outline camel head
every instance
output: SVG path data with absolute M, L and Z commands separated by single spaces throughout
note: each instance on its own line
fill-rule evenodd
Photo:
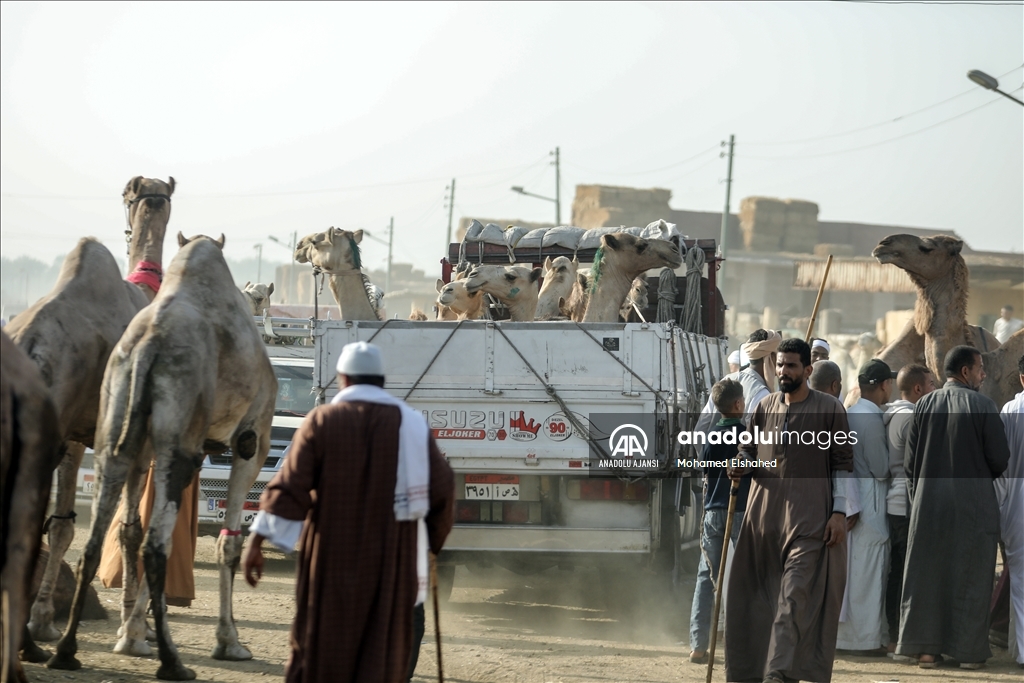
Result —
M 325 231 L 312 234 L 302 238 L 296 246 L 294 257 L 298 263 L 309 263 L 327 273 L 338 274 L 347 271 L 359 271 L 361 267 L 361 254 L 359 246 L 363 238 L 363 230 L 350 231 L 332 227 Z
M 253 316 L 262 316 L 269 312 L 270 302 L 270 297 L 274 291 L 274 282 L 268 285 L 262 284 L 253 284 L 247 281 L 243 291 L 250 303 Z
M 539 291 L 537 284 L 541 274 L 541 268 L 529 268 L 517 266 L 478 265 L 469 272 L 468 278 L 464 280 L 467 293 L 472 294 L 482 291 L 498 298 L 504 302 L 513 302 L 517 299 L 528 295 L 532 290 L 535 299 Z
M 602 236 L 600 248 L 594 262 L 590 286 L 594 289 L 603 275 L 614 273 L 631 281 L 651 269 L 666 267 L 674 270 L 682 264 L 683 260 L 680 249 L 678 236 L 674 236 L 669 240 L 649 240 L 626 233 L 610 233 Z
M 886 236 L 873 250 L 872 254 L 881 264 L 892 264 L 904 270 L 916 281 L 932 281 L 952 275 L 955 265 L 963 265 L 963 259 L 960 255 L 964 241 L 948 236 L 941 235 L 925 238 L 904 234 Z
M 204 235 L 196 235 L 190 238 L 185 238 L 183 234 L 179 231 L 177 238 L 180 249 L 186 246 L 186 245 L 199 239 L 205 239 L 210 241 L 217 245 L 220 250 L 223 250 L 225 242 L 225 237 L 222 233 L 217 241 L 212 238 Z
M 129 212 L 129 222 L 134 225 L 139 211 L 144 212 L 143 216 L 165 212 L 170 213 L 170 198 L 175 188 L 175 181 L 172 176 L 166 181 L 136 176 L 129 181 L 123 191 L 123 201 Z
M 438 279 L 436 283 L 436 289 L 438 293 L 437 302 L 440 306 L 444 306 L 455 309 L 458 312 L 464 312 L 472 307 L 473 299 L 480 296 L 479 290 L 472 293 L 467 292 L 466 280 L 457 280 L 446 284 L 442 280 Z
M 471 270 L 465 282 L 467 293 L 474 294 L 481 292 L 494 296 L 509 309 L 513 321 L 533 321 L 538 302 L 540 269 L 516 266 L 478 265 Z
M 540 291 L 536 318 L 542 320 L 562 316 L 560 302 L 569 298 L 573 288 L 579 266 L 577 258 L 570 261 L 567 257 L 561 256 L 553 260 L 549 257 L 546 258 L 543 267 L 544 282 Z

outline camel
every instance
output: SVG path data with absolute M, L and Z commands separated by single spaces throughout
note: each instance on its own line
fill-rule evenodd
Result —
M 1018 365 L 1018 361 L 1024 354 L 1024 330 L 1019 330 L 1008 338 L 998 349 L 983 354 L 984 365 L 986 372 L 986 377 L 981 386 L 980 392 L 992 398 L 1000 409 L 1020 391 L 1020 383 Z
M 297 243 L 294 255 L 295 260 L 300 263 L 311 263 L 314 268 L 328 275 L 331 290 L 340 308 L 342 320 L 383 320 L 380 314 L 383 292 L 371 283 L 361 271 L 361 257 L 359 245 L 363 238 L 363 230 L 349 231 L 331 227 L 327 230 L 305 236 Z
M 61 635 L 53 626 L 53 591 L 64 556 L 74 536 L 74 505 L 77 476 L 85 448 L 93 444 L 103 375 L 109 355 L 135 314 L 151 302 L 160 286 L 163 243 L 170 212 L 170 199 L 175 187 L 174 177 L 166 181 L 138 176 L 131 179 L 122 192 L 130 228 L 127 281 L 123 279 L 116 262 L 108 249 L 94 238 L 83 238 L 65 259 L 53 290 L 5 327 L 14 342 L 36 363 L 57 409 L 64 454 L 58 467 L 57 499 L 52 516 L 47 522 L 50 553 L 43 579 L 30 615 L 29 630 L 35 640 L 53 641 Z
M 569 298 L 572 292 L 579 266 L 578 260 L 574 258 L 571 262 L 567 257 L 560 256 L 553 260 L 549 256 L 545 260 L 543 266 L 543 284 L 540 290 L 536 315 L 536 320 L 548 320 L 558 317 L 563 317 L 560 305 L 561 301 Z
M 268 454 L 277 382 L 265 348 L 253 323 L 245 297 L 234 285 L 222 252 L 224 241 L 201 236 L 186 240 L 179 232 L 180 250 L 171 262 L 162 287 L 154 302 L 134 318 L 111 356 L 103 382 L 103 395 L 96 432 L 96 466 L 98 491 L 94 500 L 90 537 L 78 566 L 76 592 L 68 624 L 48 667 L 73 670 L 78 668 L 76 636 L 87 586 L 95 576 L 104 537 L 124 489 L 128 497 L 125 516 L 138 520 L 139 486 L 150 466 L 150 449 L 155 452 L 156 494 L 152 521 L 145 536 L 143 554 L 146 580 L 123 631 L 122 644 L 129 650 L 146 637 L 145 601 L 150 594 L 161 664 L 156 675 L 164 680 L 192 680 L 196 673 L 182 665 L 169 631 L 163 594 L 166 560 L 183 489 L 192 479 L 205 454 L 230 450 L 234 453 L 224 525 L 216 545 L 220 569 L 220 614 L 214 659 L 251 659 L 251 653 L 239 644 L 231 608 L 233 578 L 240 559 L 242 504 Z M 130 583 L 141 540 L 139 524 L 130 524 L 138 532 L 122 539 L 126 588 Z
M 446 284 L 439 278 L 436 282 L 438 313 L 438 320 L 473 320 L 480 319 L 483 315 L 485 297 L 478 291 L 472 294 L 467 291 L 466 279 L 458 279 Z
M 647 308 L 648 302 L 648 285 L 646 277 L 641 276 L 634 279 L 629 292 L 619 312 L 620 318 L 626 322 L 639 322 L 643 311 Z
M 674 270 L 682 264 L 678 236 L 673 236 L 671 240 L 650 240 L 619 232 L 603 235 L 591 270 L 589 298 L 583 322 L 618 322 L 619 312 L 631 289 L 633 280 L 653 268 L 667 267 Z
M 4 683 L 26 680 L 18 656 L 28 616 L 31 584 L 41 541 L 41 529 L 49 497 L 52 474 L 62 455 L 57 413 L 36 365 L 5 333 L 0 332 L 0 527 L 3 539 L 0 554 L 0 623 L 2 630 L 0 637 L 0 678 Z
M 264 316 L 269 313 L 270 303 L 270 297 L 274 291 L 274 282 L 268 285 L 262 284 L 253 284 L 247 281 L 243 291 L 249 302 L 253 316 Z
M 478 265 L 471 270 L 465 282 L 466 292 L 472 296 L 480 292 L 493 296 L 509 309 L 511 321 L 534 321 L 537 308 L 539 292 L 539 279 L 542 269 L 517 266 Z
M 564 298 L 559 301 L 559 308 L 563 315 L 576 322 L 582 322 L 585 315 L 587 306 L 589 302 L 590 282 L 590 271 L 577 271 L 575 279 L 572 289 L 568 298 Z
M 419 309 L 413 306 L 409 316 L 409 320 L 420 321 L 427 321 L 428 319 L 426 313 Z
M 906 271 L 917 289 L 914 315 L 899 336 L 875 354 L 895 370 L 914 362 L 923 363 L 933 370 L 938 387 L 945 383 L 944 358 L 949 349 L 962 344 L 973 346 L 984 352 L 995 351 L 1001 344 L 986 330 L 969 325 L 965 319 L 969 286 L 969 272 L 961 253 L 963 242 L 955 238 L 941 235 L 925 238 L 904 234 L 885 236 L 871 253 L 881 264 L 892 264 Z M 845 402 L 848 407 L 859 399 L 859 387 L 851 386 Z M 899 397 L 894 387 L 894 398 Z

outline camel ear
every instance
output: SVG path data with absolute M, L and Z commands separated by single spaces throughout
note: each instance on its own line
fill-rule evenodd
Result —
M 948 251 L 952 254 L 960 254 L 963 246 L 963 241 L 958 239 L 946 238 L 946 244 Z
M 220 239 L 214 240 L 217 245 L 222 251 L 225 244 L 225 236 L 222 232 L 219 238 Z
M 126 197 L 130 194 L 137 194 L 143 178 L 142 176 L 136 176 L 129 180 L 124 189 L 122 196 Z
M 682 250 L 683 246 L 681 243 L 680 236 L 677 234 L 673 234 L 668 240 L 673 243 L 677 249 Z
M 441 293 L 445 284 L 443 280 L 441 279 L 437 279 L 436 282 L 435 288 L 438 293 Z
M 552 260 L 550 256 L 547 256 L 543 264 L 543 270 L 548 271 L 552 269 Z
M 577 271 L 579 267 L 579 262 L 577 257 L 575 255 L 572 261 L 572 265 Z
M 177 240 L 180 248 L 182 248 L 188 244 L 189 240 L 184 237 L 183 233 L 179 231 L 177 235 Z
M 274 284 L 272 281 L 268 286 L 268 293 L 267 291 L 268 298 L 274 291 Z
M 169 176 L 167 184 L 169 188 L 168 195 L 173 195 L 175 188 L 176 184 L 175 180 L 173 176 Z
M 324 241 L 329 244 L 333 244 L 334 230 L 333 226 L 328 228 L 325 232 L 325 236 Z
M 585 272 L 577 272 L 577 281 L 579 285 L 585 289 L 587 286 L 587 278 Z
M 617 238 L 616 238 L 611 234 L 606 234 L 601 237 L 602 246 L 613 250 L 617 250 L 620 248 L 620 244 Z
M 565 297 L 559 297 L 558 304 L 558 309 L 562 315 L 568 315 L 566 308 L 566 301 Z
M 243 288 L 243 290 L 247 290 L 251 285 L 251 281 L 247 281 Z
M 363 237 L 364 231 L 361 229 L 353 231 L 352 236 L 353 241 L 357 244 L 361 243 Z
M 531 270 L 530 278 L 530 282 L 535 282 L 539 279 L 542 274 L 542 268 L 535 268 Z

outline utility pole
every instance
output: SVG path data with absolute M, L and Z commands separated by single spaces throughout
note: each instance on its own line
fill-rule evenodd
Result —
M 726 258 L 726 249 L 727 230 L 730 211 L 730 200 L 732 177 L 733 159 L 735 136 L 730 134 L 728 146 L 728 167 L 726 185 L 725 205 L 722 217 L 720 241 L 719 247 L 722 258 Z M 725 156 L 725 152 L 721 152 L 719 156 Z M 725 147 L 724 140 L 720 146 Z
M 394 221 L 393 215 L 390 219 L 388 235 L 388 252 L 387 269 L 385 289 L 386 292 L 391 292 L 391 286 L 392 263 L 393 245 Z
M 258 243 L 253 246 L 258 252 L 257 274 L 256 283 L 261 283 L 261 274 L 262 252 L 262 243 Z
M 447 236 L 443 252 L 446 258 L 448 256 L 452 235 L 453 214 L 456 182 L 456 178 L 453 178 L 450 186 L 446 189 L 449 191 L 446 197 L 448 204 L 448 215 Z
M 557 145 L 553 153 L 554 157 L 554 163 L 556 174 L 556 191 L 555 196 L 556 216 L 555 227 L 561 225 L 560 200 L 560 149 Z

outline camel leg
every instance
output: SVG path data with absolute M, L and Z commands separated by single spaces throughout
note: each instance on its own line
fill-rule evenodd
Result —
M 77 632 L 89 585 L 95 576 L 100 561 L 104 537 L 115 513 L 129 466 L 126 458 L 108 458 L 103 454 L 97 454 L 96 477 L 99 489 L 93 501 L 89 540 L 78 563 L 76 574 L 76 588 L 66 629 L 57 645 L 56 654 L 47 663 L 48 668 L 76 670 L 82 666 L 75 656 L 77 652 Z
M 212 654 L 213 659 L 238 661 L 252 659 L 252 653 L 239 643 L 237 630 L 233 616 L 233 583 L 239 565 L 244 538 L 240 527 L 243 505 L 267 455 L 266 448 L 261 448 L 261 457 L 253 457 L 247 460 L 235 455 L 230 476 L 224 523 L 217 542 L 217 558 L 219 573 L 220 608 L 217 632 L 217 644 Z
M 170 462 L 161 462 L 159 454 L 154 477 L 156 486 L 153 513 L 145 540 L 143 554 L 145 573 L 150 592 L 159 654 L 161 665 L 156 673 L 158 679 L 175 681 L 194 680 L 196 673 L 183 665 L 171 636 L 167 618 L 164 592 L 167 560 L 171 549 L 171 539 L 180 506 L 182 492 L 203 459 L 201 454 L 189 454 L 178 448 L 173 448 Z M 163 449 L 157 446 L 158 453 Z
M 123 517 L 120 521 L 120 540 L 123 572 L 120 639 L 113 649 L 115 653 L 137 656 L 148 656 L 152 654 L 152 649 L 146 641 L 147 630 L 144 611 L 135 609 L 139 591 L 140 579 L 138 575 L 138 557 L 144 534 L 139 513 L 139 506 L 147 471 L 133 466 L 129 472 L 125 487 L 125 503 Z M 144 462 L 148 462 L 151 454 L 147 448 Z
M 57 469 L 57 496 L 53 516 L 50 520 L 48 533 L 49 555 L 37 596 L 32 606 L 28 625 L 29 631 L 35 641 L 55 641 L 62 635 L 53 625 L 54 610 L 53 593 L 64 557 L 74 537 L 74 520 L 77 480 L 77 475 L 84 455 L 85 445 L 75 442 L 66 442 L 65 453 Z

